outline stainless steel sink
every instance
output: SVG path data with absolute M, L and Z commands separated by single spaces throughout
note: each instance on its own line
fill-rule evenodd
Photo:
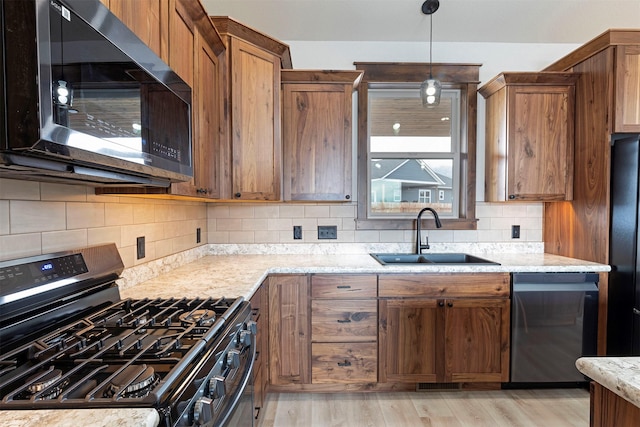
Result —
M 371 253 L 370 255 L 382 265 L 413 264 L 439 264 L 462 265 L 501 265 L 498 263 L 475 256 L 463 253 L 436 253 L 420 254 L 398 253 Z

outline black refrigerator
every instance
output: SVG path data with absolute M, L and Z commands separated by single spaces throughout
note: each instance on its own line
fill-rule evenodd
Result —
M 640 190 L 640 137 L 635 134 L 617 134 L 612 137 L 611 192 L 610 252 L 609 262 L 612 268 L 609 280 L 607 338 L 607 354 L 614 356 L 640 355 L 640 255 L 639 250 Z

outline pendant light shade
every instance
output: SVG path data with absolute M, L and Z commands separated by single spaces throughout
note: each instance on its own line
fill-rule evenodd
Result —
M 426 0 L 423 4 L 421 9 L 423 13 L 430 16 L 429 50 L 429 78 L 421 83 L 420 94 L 423 107 L 435 106 L 439 104 L 440 100 L 442 87 L 440 82 L 432 77 L 432 30 L 433 14 L 439 9 L 439 0 Z
M 430 78 L 422 82 L 420 90 L 420 94 L 423 106 L 425 107 L 438 105 L 440 101 L 441 93 L 441 85 L 440 81 Z

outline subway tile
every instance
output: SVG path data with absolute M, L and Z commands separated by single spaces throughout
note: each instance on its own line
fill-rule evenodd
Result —
M 242 220 L 233 218 L 218 218 L 216 221 L 216 231 L 237 231 L 242 230 Z
M 107 225 L 114 225 L 105 223 L 105 205 L 101 203 L 92 203 L 70 202 L 66 204 L 66 215 L 67 219 L 66 224 L 66 229 L 77 229 L 84 228 L 101 227 Z
M 229 215 L 230 210 L 228 205 L 209 204 L 207 208 L 207 212 L 208 218 L 230 218 L 230 213 Z
M 171 239 L 165 239 L 150 243 L 154 248 L 154 252 L 156 259 L 165 257 L 173 254 L 173 247 Z
M 163 238 L 174 238 L 178 237 L 183 236 L 192 228 L 188 226 L 189 221 L 170 221 L 172 222 L 161 223 L 163 230 Z
M 293 224 L 293 220 L 288 218 L 283 218 L 285 219 L 268 219 L 268 229 L 271 230 L 283 231 L 292 230 Z
M 319 206 L 311 205 L 309 206 L 304 206 L 304 217 L 329 218 L 330 216 L 330 210 L 329 206 Z
M 338 242 L 341 243 L 354 243 L 355 241 L 355 230 L 339 230 L 338 233 Z
M 506 204 L 503 208 L 503 217 L 527 217 L 527 206 L 529 205 L 523 204 L 514 203 L 512 204 Z
M 45 201 L 62 201 L 85 202 L 87 201 L 87 193 L 88 187 L 79 185 L 70 185 L 55 183 L 46 183 L 44 182 L 40 184 L 41 196 L 41 200 Z
M 104 221 L 106 226 L 121 225 L 129 225 L 134 223 L 134 205 L 130 204 L 118 204 L 108 203 L 105 204 L 104 215 L 105 216 Z
M 428 235 L 430 242 L 439 243 L 454 243 L 454 234 L 456 230 L 430 230 Z M 415 242 L 415 232 L 412 232 L 412 235 L 409 240 L 404 241 L 411 242 Z
M 356 228 L 356 223 L 354 219 L 355 218 L 348 218 L 344 217 L 346 218 L 342 218 L 341 224 L 341 228 L 344 230 L 355 230 Z
M 8 179 L 0 179 L 0 199 L 5 200 L 40 200 L 40 183 L 33 181 L 28 181 Z
M 401 242 L 403 238 L 402 233 L 403 235 L 402 230 L 380 230 L 379 235 L 379 241 L 384 243 Z
M 11 200 L 9 209 L 10 229 L 12 234 L 17 234 L 48 231 L 63 230 L 66 228 L 65 208 L 65 202 L 49 202 L 31 201 Z
M 380 240 L 379 236 L 379 232 L 375 230 L 355 230 L 355 238 L 357 242 L 370 243 L 379 242 Z
M 151 223 L 155 222 L 155 205 L 151 204 L 132 204 L 133 224 Z
M 232 205 L 229 209 L 229 217 L 239 219 L 250 218 L 254 218 L 254 210 L 253 206 L 243 205 Z
M 453 243 L 461 243 L 465 242 L 474 243 L 478 242 L 478 232 L 475 230 L 454 230 L 454 238 Z
M 115 243 L 117 247 L 121 247 L 121 228 L 118 226 L 114 226 L 112 227 L 107 227 L 89 228 L 87 231 L 87 239 L 88 245 L 96 245 L 108 243 Z
M 254 236 L 254 232 L 248 231 L 229 231 L 229 243 L 239 244 L 248 243 L 256 243 Z
M 479 218 L 493 217 L 498 216 L 502 216 L 502 204 L 490 203 L 478 203 L 476 206 L 476 216 Z
M 0 236 L 0 261 L 4 260 L 8 260 L 42 254 L 42 248 L 41 233 L 31 233 L 29 234 L 17 234 Z
M 330 206 L 330 216 L 333 218 L 354 218 L 356 214 L 356 209 L 355 205 L 348 204 L 350 205 L 335 205 Z
M 229 231 L 212 231 L 210 230 L 207 234 L 207 239 L 208 243 L 213 244 L 226 244 L 230 243 Z
M 167 224 L 163 223 L 149 223 L 147 224 L 142 224 L 144 227 L 144 233 L 146 242 L 153 242 L 162 240 L 167 237 L 166 232 Z
M 250 219 L 242 219 L 242 230 L 247 231 L 253 231 L 268 230 L 269 220 L 265 218 L 259 219 L 252 218 Z
M 145 224 L 138 224 L 136 225 L 129 225 L 121 226 L 121 247 L 133 246 L 137 246 L 137 237 L 145 237 L 146 242 L 145 229 Z
M 277 218 L 280 214 L 280 206 L 273 204 L 261 204 L 254 207 L 254 218 Z
M 49 253 L 64 250 L 70 250 L 88 246 L 88 234 L 86 229 L 78 229 L 76 230 L 70 230 L 46 232 L 42 233 L 42 249 L 43 253 Z
M 305 217 L 305 205 L 299 205 L 291 204 L 293 205 L 285 204 L 279 206 L 279 218 L 300 218 Z M 311 215 L 306 215 L 309 216 Z
M 281 231 L 259 230 L 254 231 L 254 241 L 261 243 L 278 243 L 282 242 L 281 237 L 281 233 L 285 233 L 284 231 L 280 232 Z M 289 236 L 289 240 L 283 242 L 286 242 L 293 242 L 293 233 L 291 232 Z
M 11 203 L 7 200 L 0 200 L 0 235 L 5 235 L 10 233 L 10 222 L 9 205 Z

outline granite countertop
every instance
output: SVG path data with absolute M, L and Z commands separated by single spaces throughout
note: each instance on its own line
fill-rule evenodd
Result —
M 380 274 L 387 273 L 500 272 L 594 272 L 609 271 L 610 267 L 606 265 L 548 254 L 535 253 L 533 254 L 478 254 L 483 258 L 500 263 L 500 265 L 436 265 L 432 264 L 402 265 L 381 265 L 368 254 L 307 255 L 210 255 L 174 269 L 167 273 L 131 287 L 121 286 L 122 298 L 164 297 L 201 297 L 205 296 L 222 297 L 234 297 L 241 296 L 249 299 L 269 274 L 354 273 Z
M 584 357 L 576 360 L 576 366 L 578 370 L 600 384 L 636 406 L 640 407 L 640 357 Z
M 348 273 L 375 274 L 391 273 L 498 272 L 601 272 L 610 270 L 610 266 L 601 264 L 541 253 L 522 253 L 494 254 L 478 253 L 480 257 L 497 262 L 502 265 L 407 265 L 383 266 L 367 254 L 327 254 L 257 255 L 206 255 L 174 268 L 170 265 L 149 263 L 138 272 L 126 272 L 129 276 L 138 274 L 143 277 L 149 274 L 149 270 L 156 268 L 163 273 L 151 279 L 140 282 L 124 277 L 118 281 L 122 298 L 221 297 L 242 297 L 249 299 L 269 274 Z M 143 409 L 119 409 L 106 409 L 15 411 L 0 411 L 0 424 L 4 426 L 45 425 L 56 427 L 66 427 L 70 425 L 145 427 L 158 426 L 159 416 L 153 408 Z

